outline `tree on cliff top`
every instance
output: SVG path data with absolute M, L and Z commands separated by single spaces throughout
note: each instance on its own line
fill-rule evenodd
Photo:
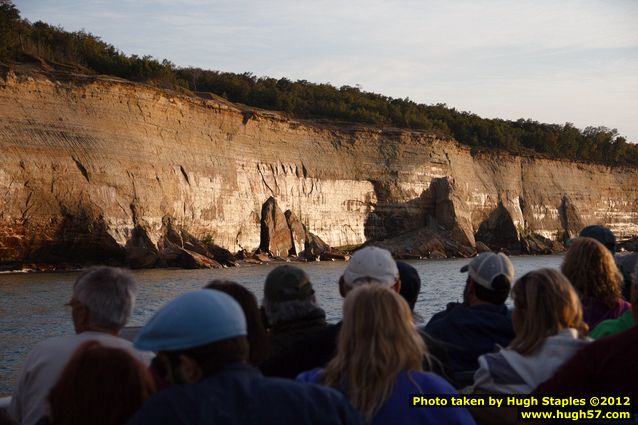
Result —
M 16 40 L 17 32 L 14 31 L 21 22 L 19 12 L 10 0 L 0 0 L 0 57 L 5 57 L 16 44 L 19 44 L 19 40 Z
M 459 111 L 444 104 L 430 105 L 418 104 L 408 98 L 398 99 L 364 91 L 359 87 L 343 86 L 338 88 L 328 84 L 316 84 L 303 80 L 294 82 L 288 79 L 259 78 L 250 73 L 239 74 L 190 68 L 179 68 L 167 60 L 159 61 L 150 56 L 126 55 L 98 37 L 84 31 L 68 32 L 42 22 L 31 23 L 20 18 L 19 10 L 8 0 L 0 0 L 0 61 L 38 62 L 75 71 L 110 75 L 167 88 L 186 88 L 194 91 L 215 93 L 231 101 L 265 109 L 281 111 L 302 118 L 324 119 L 429 131 L 453 137 L 460 142 L 469 146 L 501 149 L 516 153 L 538 153 L 554 157 L 622 164 L 638 165 L 638 147 L 629 143 L 614 130 L 603 127 L 588 127 L 581 132 L 570 123 L 563 125 L 541 123 L 528 119 L 513 121 L 497 119 L 484 119 L 473 113 Z

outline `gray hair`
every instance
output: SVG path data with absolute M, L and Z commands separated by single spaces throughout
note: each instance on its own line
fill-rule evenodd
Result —
M 123 269 L 103 266 L 90 269 L 78 277 L 73 288 L 73 296 L 81 303 L 86 306 L 90 313 L 91 321 L 98 325 L 111 329 L 118 330 L 125 326 L 131 314 L 136 298 L 136 284 L 131 273 Z
M 265 298 L 263 299 L 262 304 L 263 310 L 269 325 L 273 326 L 283 322 L 295 321 L 320 312 L 325 314 L 322 308 L 318 306 L 314 294 L 312 297 L 306 300 L 295 300 L 280 302 L 272 302 Z

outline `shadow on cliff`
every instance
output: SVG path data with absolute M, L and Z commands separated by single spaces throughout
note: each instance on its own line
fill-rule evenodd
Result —
M 30 263 L 39 270 L 74 268 L 95 265 L 127 266 L 134 269 L 158 267 L 203 268 L 217 268 L 236 265 L 234 256 L 227 250 L 209 241 L 202 241 L 193 236 L 180 226 L 174 225 L 172 218 L 168 216 L 164 217 L 157 244 L 152 241 L 147 226 L 137 223 L 125 245 L 121 246 L 108 232 L 108 228 L 102 217 L 93 218 L 85 210 L 75 214 L 64 212 L 60 225 L 52 224 L 55 229 L 50 236 L 43 234 L 39 240 L 34 240 L 31 251 L 21 263 Z
M 560 217 L 559 225 L 563 227 L 556 230 L 555 241 L 531 230 L 527 224 L 527 220 L 521 225 L 516 226 L 510 211 L 500 201 L 497 206 L 480 225 L 476 234 L 477 243 L 485 244 L 489 249 L 515 255 L 524 254 L 550 254 L 564 251 L 564 244 L 568 239 L 576 234 L 581 227 L 577 213 L 565 195 L 557 209 Z M 533 213 L 522 200 L 520 206 L 523 218 L 533 216 Z
M 452 180 L 447 177 L 433 179 L 429 187 L 418 196 L 405 202 L 397 201 L 406 197 L 395 183 L 379 182 L 372 182 L 377 200 L 377 208 L 368 214 L 365 223 L 365 233 L 368 243 L 383 247 L 391 251 L 396 258 L 428 258 L 469 257 L 476 253 L 471 223 L 462 215 L 458 214 L 456 206 L 464 201 L 455 193 Z
M 204 268 L 219 268 L 237 265 L 235 256 L 227 250 L 215 244 L 210 240 L 201 240 L 189 233 L 185 227 L 176 224 L 171 216 L 167 215 L 163 217 L 157 244 L 153 243 L 149 235 L 149 231 L 145 225 L 137 223 L 134 228 L 132 234 L 125 247 L 126 253 L 126 264 L 132 268 L 169 267 L 175 267 L 191 269 Z
M 501 251 L 511 254 L 549 254 L 564 251 L 563 242 L 573 236 L 582 226 L 578 212 L 567 196 L 563 196 L 561 203 L 557 208 L 560 218 L 556 232 L 556 240 L 551 240 L 529 229 L 526 222 L 517 226 L 511 212 L 500 201 L 477 226 L 473 224 L 471 207 L 465 201 L 466 196 L 458 191 L 452 178 L 448 177 L 433 178 L 429 187 L 421 195 L 406 202 L 396 202 L 404 197 L 396 184 L 373 182 L 377 199 L 377 207 L 373 212 L 369 213 L 365 223 L 365 232 L 368 243 L 380 246 L 390 250 L 397 258 L 428 258 L 467 257 L 483 251 Z M 522 201 L 520 205 L 523 217 L 534 214 Z
M 68 212 L 63 212 L 61 222 L 57 227 L 52 237 L 35 243 L 35 247 L 27 257 L 27 262 L 51 264 L 60 266 L 68 265 L 74 267 L 90 264 L 102 264 L 118 266 L 125 264 L 125 249 L 117 243 L 107 230 L 107 226 L 102 217 L 92 218 L 85 211 L 75 215 Z

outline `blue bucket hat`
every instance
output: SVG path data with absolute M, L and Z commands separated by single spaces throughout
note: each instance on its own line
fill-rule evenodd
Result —
M 187 293 L 178 297 L 160 309 L 141 330 L 134 341 L 134 347 L 140 350 L 159 352 L 164 351 L 180 351 L 239 336 L 246 336 L 247 332 L 245 316 L 239 304 L 230 296 L 220 291 L 209 289 L 204 289 Z

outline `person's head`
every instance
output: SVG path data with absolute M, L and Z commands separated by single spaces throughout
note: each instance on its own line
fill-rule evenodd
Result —
M 230 295 L 213 289 L 203 289 L 181 295 L 160 309 L 138 334 L 134 343 L 135 349 L 158 352 L 154 365 L 159 375 L 170 384 L 184 384 L 193 383 L 216 372 L 228 364 L 247 361 L 249 354 L 245 316 L 240 306 Z
M 75 330 L 79 333 L 90 330 L 107 332 L 116 334 L 125 326 L 131 314 L 136 298 L 136 284 L 132 276 L 127 270 L 104 266 L 92 268 L 80 275 L 74 283 L 72 297 L 68 304 L 72 309 L 72 314 Z
M 154 391 L 152 378 L 146 367 L 140 363 L 124 350 L 117 348 L 106 347 L 95 341 L 90 341 L 83 344 L 77 349 L 64 369 L 57 383 L 51 390 L 48 397 L 50 408 L 50 417 L 52 425 L 82 425 L 86 424 L 103 425 L 120 425 L 126 423 Z
M 422 364 L 427 355 L 427 348 L 413 323 L 411 311 L 405 300 L 397 293 L 384 285 L 363 285 L 351 290 L 346 297 L 343 308 L 343 322 L 338 338 L 336 355 L 327 365 L 324 375 L 324 383 L 343 391 L 357 410 L 369 421 L 391 394 L 397 375 L 403 371 L 422 370 Z
M 512 296 L 514 303 L 513 324 L 516 335 L 509 347 L 523 355 L 533 354 L 543 344 L 547 337 L 555 335 L 562 330 L 568 328 L 576 329 L 582 339 L 586 336 L 588 328 L 583 319 L 582 306 L 578 295 L 567 278 L 559 270 L 544 268 L 527 273 L 514 284 L 512 291 Z
M 204 287 L 207 289 L 214 289 L 226 293 L 235 299 L 241 307 L 245 315 L 247 326 L 247 336 L 250 348 L 249 362 L 255 365 L 261 363 L 267 356 L 269 352 L 269 341 L 261 316 L 256 297 L 251 291 L 236 282 L 223 280 L 212 280 Z
M 580 231 L 579 236 L 582 237 L 588 237 L 596 240 L 606 247 L 613 255 L 616 251 L 617 247 L 617 243 L 616 238 L 613 232 L 608 228 L 604 226 L 600 225 L 590 225 L 585 227 Z
M 413 312 L 421 287 L 421 280 L 416 269 L 410 265 L 400 261 L 396 262 L 399 272 L 400 280 L 401 284 L 400 289 L 400 294 L 406 301 Z
M 262 304 L 265 316 L 269 326 L 275 326 L 281 323 L 293 322 L 311 315 L 321 315 L 325 317 L 325 313 L 318 307 L 313 287 L 307 274 L 300 268 L 289 265 L 283 265 L 275 268 L 267 276 L 264 288 L 264 298 Z
M 345 297 L 349 291 L 356 287 L 367 284 L 379 284 L 399 292 L 401 287 L 401 282 L 399 276 L 399 270 L 395 261 L 389 251 L 373 246 L 369 246 L 358 250 L 352 256 L 348 263 L 344 272 L 339 281 L 339 287 L 341 295 Z
M 611 305 L 621 296 L 621 290 L 623 282 L 623 278 L 610 251 L 599 242 L 589 237 L 581 237 L 574 240 L 567 252 L 561 266 L 561 270 L 578 292 L 581 297 L 590 297 Z
M 500 305 L 505 302 L 509 294 L 514 276 L 514 269 L 512 264 L 508 257 L 502 253 L 484 252 L 475 257 L 470 263 L 461 268 L 461 272 L 468 272 L 464 294 L 464 303 L 471 305 L 486 303 Z

